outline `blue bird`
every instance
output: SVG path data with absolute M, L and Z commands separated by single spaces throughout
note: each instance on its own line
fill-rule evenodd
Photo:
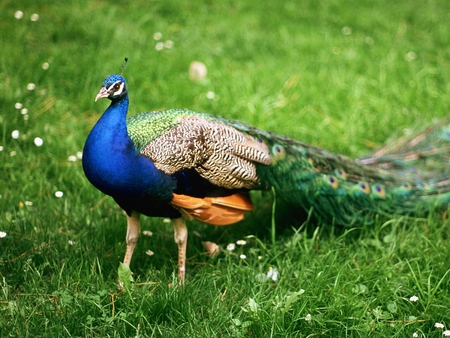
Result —
M 275 190 L 279 197 L 323 220 L 345 226 L 366 222 L 378 214 L 416 214 L 447 207 L 450 197 L 450 176 L 448 165 L 450 150 L 450 125 L 444 121 L 411 138 L 402 138 L 364 159 L 355 160 L 235 121 L 193 111 L 178 109 L 141 113 L 127 119 L 129 101 L 126 81 L 121 75 L 111 75 L 105 79 L 95 99 L 108 98 L 112 102 L 89 134 L 83 150 L 83 169 L 89 181 L 102 192 L 112 197 L 127 214 L 126 251 L 123 264 L 129 266 L 140 231 L 140 215 L 172 218 L 175 241 L 178 245 L 178 274 L 180 284 L 184 283 L 185 275 L 187 232 L 185 220 L 194 219 L 213 225 L 228 225 L 242 220 L 245 213 L 253 209 L 248 193 L 252 190 Z

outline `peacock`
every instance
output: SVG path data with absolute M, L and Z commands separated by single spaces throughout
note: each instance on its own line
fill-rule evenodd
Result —
M 253 207 L 248 193 L 253 190 L 273 190 L 282 199 L 310 213 L 317 219 L 343 226 L 370 221 L 376 214 L 413 214 L 424 213 L 437 208 L 446 208 L 450 199 L 450 169 L 448 165 L 450 153 L 450 126 L 447 120 L 434 125 L 420 134 L 401 139 L 365 158 L 356 160 L 273 133 L 258 129 L 241 122 L 183 109 L 173 109 L 140 113 L 127 119 L 129 100 L 127 85 L 123 75 L 110 75 L 104 81 L 95 99 L 108 98 L 111 103 L 89 134 L 84 147 L 82 162 L 85 175 L 94 186 L 114 199 L 127 215 L 126 250 L 123 264 L 129 267 L 140 230 L 140 215 L 171 218 L 174 229 L 174 239 L 178 246 L 178 282 L 183 285 L 185 278 L 186 246 L 188 233 L 185 220 L 195 219 L 211 225 L 229 225 L 240 221 Z

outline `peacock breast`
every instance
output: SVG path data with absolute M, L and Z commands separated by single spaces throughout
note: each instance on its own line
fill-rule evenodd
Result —
M 115 133 L 109 130 L 105 133 L 98 130 L 94 127 L 86 142 L 83 152 L 83 168 L 88 179 L 93 185 L 104 193 L 113 197 L 140 198 L 154 195 L 157 199 L 170 201 L 175 185 L 171 177 L 164 174 L 155 167 L 151 160 L 139 154 L 131 140 L 118 131 Z

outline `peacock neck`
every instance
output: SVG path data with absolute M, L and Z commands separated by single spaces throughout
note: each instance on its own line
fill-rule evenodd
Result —
M 119 147 L 126 147 L 133 143 L 132 142 L 128 134 L 127 129 L 126 119 L 129 103 L 127 95 L 125 98 L 119 101 L 112 102 L 93 129 L 94 135 L 97 135 L 97 142 L 108 142 L 109 148 L 112 144 L 116 150 Z
M 83 152 L 83 168 L 87 177 L 91 183 L 104 193 L 112 196 L 117 200 L 125 201 L 142 197 L 163 201 L 170 201 L 172 197 L 172 192 L 175 187 L 173 179 L 158 170 L 150 159 L 140 154 L 128 134 L 126 117 L 128 108 L 128 97 L 120 101 L 113 101 L 94 127 L 88 137 Z M 125 210 L 127 208 L 121 205 Z

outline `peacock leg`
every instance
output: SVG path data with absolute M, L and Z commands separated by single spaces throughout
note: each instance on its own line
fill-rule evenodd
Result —
M 125 255 L 123 263 L 128 267 L 129 267 L 135 247 L 139 237 L 140 231 L 140 215 L 137 211 L 132 211 L 130 216 L 127 215 L 127 229 L 126 240 L 127 246 Z
M 185 274 L 186 252 L 188 232 L 185 222 L 184 218 L 180 217 L 172 220 L 174 228 L 174 237 L 175 241 L 178 245 L 178 271 L 179 285 L 184 285 L 185 279 Z

